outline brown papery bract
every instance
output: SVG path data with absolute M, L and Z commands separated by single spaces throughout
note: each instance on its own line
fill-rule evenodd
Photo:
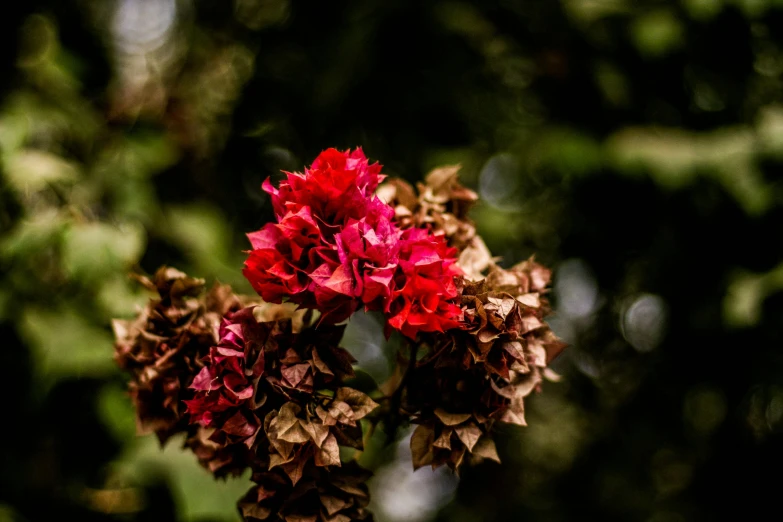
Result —
M 492 438 L 493 424 L 498 421 L 525 425 L 524 399 L 540 386 L 547 364 L 565 347 L 543 320 L 551 311 L 546 296 L 552 271 L 531 259 L 506 270 L 497 265 L 467 213 L 479 197 L 458 182 L 458 165 L 434 169 L 416 189 L 400 179 L 390 179 L 377 189 L 378 196 L 395 208 L 395 222 L 402 228 L 427 228 L 446 237 L 450 245 L 459 250 L 457 265 L 464 271 L 460 294 L 465 323 L 441 336 L 430 336 L 427 340 L 432 354 L 414 365 L 408 378 L 404 410 L 413 413 L 413 421 L 418 424 L 412 436 L 411 443 L 414 468 L 429 465 L 436 467 L 446 464 L 456 471 L 469 455 L 471 460 L 498 459 Z
M 201 359 L 217 340 L 218 326 L 224 314 L 241 306 L 240 298 L 234 295 L 229 286 L 217 284 L 203 297 L 204 281 L 190 277 L 172 267 L 161 267 L 152 278 L 136 277 L 146 288 L 157 293 L 159 298 L 150 300 L 134 320 L 113 320 L 115 339 L 115 360 L 120 367 L 130 373 L 129 391 L 135 406 L 137 427 L 140 434 L 155 433 L 163 444 L 175 433 L 187 430 L 187 421 L 183 419 L 184 407 L 182 400 L 190 398 L 189 384 L 202 367 Z
M 462 292 L 462 302 L 467 324 L 465 329 L 451 331 L 448 339 L 441 339 L 435 355 L 416 368 L 408 394 L 408 408 L 417 412 L 414 420 L 418 425 L 411 439 L 411 445 L 414 467 L 448 465 L 456 471 L 468 454 L 475 460 L 489 459 L 498 460 L 492 437 L 493 424 L 498 421 L 525 426 L 524 399 L 539 388 L 547 365 L 565 346 L 553 333 L 543 319 L 552 311 L 545 296 L 551 272 L 531 259 L 506 270 L 493 265 L 486 279 L 476 282 L 464 281 Z
M 321 468 L 309 465 L 304 468 L 300 479 L 295 485 L 288 481 L 286 476 L 276 471 L 258 472 L 252 476 L 256 485 L 239 501 L 239 511 L 246 521 L 293 522 L 333 522 L 372 521 L 372 515 L 365 509 L 370 499 L 366 482 L 371 474 L 353 462 L 336 469 Z

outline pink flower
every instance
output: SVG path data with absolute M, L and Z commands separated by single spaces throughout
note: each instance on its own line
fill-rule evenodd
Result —
M 324 232 L 328 232 L 329 226 L 344 222 L 348 218 L 360 219 L 367 214 L 366 207 L 369 201 L 376 199 L 373 195 L 375 189 L 384 178 L 380 173 L 382 166 L 376 163 L 370 165 L 361 148 L 351 151 L 340 152 L 332 147 L 322 152 L 314 161 L 310 168 L 306 168 L 304 174 L 296 173 L 287 173 L 287 179 L 281 183 L 279 188 L 275 189 L 267 178 L 262 188 L 271 195 L 273 207 L 278 219 L 282 219 L 289 212 L 297 212 L 303 207 L 309 207 L 317 220 L 327 226 Z
M 456 249 L 448 247 L 443 236 L 430 235 L 426 229 L 407 229 L 400 234 L 399 268 L 395 277 L 395 286 L 388 311 L 388 326 L 399 330 L 409 338 L 415 338 L 418 332 L 440 332 L 462 326 L 463 316 L 461 308 L 455 301 L 459 294 L 453 278 L 462 273 L 456 264 Z
M 391 314 L 388 325 L 413 338 L 420 331 L 438 331 L 459 326 L 461 319 L 459 308 L 453 301 L 458 295 L 453 278 L 461 273 L 456 266 L 456 250 L 448 248 L 444 240 L 425 230 L 400 230 L 393 221 L 394 209 L 376 197 L 373 192 L 383 178 L 380 164 L 370 164 L 360 149 L 342 152 L 330 148 L 320 154 L 304 173 L 289 173 L 276 189 L 267 179 L 262 188 L 270 194 L 277 221 L 248 236 L 252 247 L 243 272 L 254 288 L 266 301 L 278 303 L 285 299 L 305 307 L 320 310 L 322 323 L 335 323 L 345 320 L 360 307 Z
M 254 383 L 264 374 L 264 352 L 262 348 L 271 332 L 270 323 L 258 323 L 253 316 L 253 306 L 227 315 L 222 321 L 219 331 L 220 342 L 212 347 L 205 361 L 205 365 L 194 379 L 190 387 L 195 390 L 194 399 L 185 401 L 192 422 L 214 430 L 213 439 L 224 444 L 243 444 L 250 449 L 262 424 L 255 412 Z M 247 360 L 251 356 L 255 356 L 255 360 Z
M 303 207 L 296 213 L 287 213 L 278 224 L 269 223 L 257 232 L 247 234 L 253 248 L 245 264 L 244 274 L 254 288 L 265 301 L 279 303 L 284 298 L 298 295 L 307 288 L 309 283 L 308 274 L 313 264 L 318 264 L 314 250 L 320 243 L 320 231 L 312 216 L 308 207 Z

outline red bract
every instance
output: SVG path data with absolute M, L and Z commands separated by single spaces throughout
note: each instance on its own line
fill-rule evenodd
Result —
M 366 215 L 366 203 L 373 198 L 373 191 L 384 178 L 380 173 L 382 166 L 376 163 L 370 165 L 361 148 L 351 151 L 340 152 L 331 147 L 321 153 L 304 173 L 287 173 L 287 179 L 281 182 L 279 188 L 275 189 L 267 178 L 262 187 L 271 197 L 274 210 L 279 221 L 288 213 L 297 213 L 304 207 L 309 207 L 316 219 L 328 226 L 344 222 L 348 218 L 360 219 Z
M 389 309 L 388 326 L 399 330 L 409 338 L 415 338 L 418 332 L 441 332 L 454 328 L 459 328 L 463 319 L 462 308 L 453 301 L 459 294 L 453 278 L 462 273 L 456 265 L 456 249 L 448 247 L 443 237 L 430 235 L 426 229 L 408 229 L 400 234 L 399 268 L 395 277 L 395 287 Z
M 320 244 L 320 232 L 307 206 L 294 213 L 289 213 L 277 224 L 269 223 L 257 232 L 247 234 L 253 248 L 245 264 L 244 274 L 258 293 L 268 302 L 280 303 L 284 297 L 296 297 L 306 290 L 309 282 L 307 274 L 312 271 L 312 267 L 317 261 L 312 250 Z
M 211 439 L 222 444 L 243 444 L 249 448 L 253 445 L 261 425 L 261 421 L 254 412 L 255 408 L 254 385 L 264 372 L 264 352 L 261 348 L 270 336 L 273 323 L 258 323 L 253 316 L 253 306 L 228 315 L 223 320 L 219 330 L 220 344 L 211 348 L 205 365 L 194 379 L 190 387 L 196 391 L 194 399 L 185 402 L 192 422 L 197 422 L 203 427 L 216 429 Z M 256 360 L 246 360 L 254 354 Z
M 461 318 L 460 308 L 452 300 L 458 296 L 453 277 L 462 273 L 455 265 L 457 251 L 426 230 L 400 230 L 393 221 L 394 209 L 376 197 L 373 192 L 383 178 L 378 164 L 370 164 L 361 150 L 341 152 L 328 148 L 303 173 L 289 173 L 276 189 L 267 179 L 262 188 L 271 195 L 277 222 L 248 235 L 253 247 L 245 264 L 244 273 L 255 289 L 267 301 L 280 303 L 283 299 L 321 311 L 321 322 L 336 323 L 346 319 L 361 306 L 391 314 L 387 325 L 414 339 L 418 331 L 441 331 L 459 326 Z
M 388 294 L 388 284 L 396 250 L 396 229 L 390 222 L 394 211 L 375 197 L 372 193 L 383 178 L 378 164 L 370 164 L 361 150 L 340 152 L 329 148 L 322 153 L 304 173 L 288 173 L 286 179 L 275 189 L 267 179 L 262 188 L 271 195 L 278 223 L 268 224 L 260 230 L 248 235 L 253 248 L 245 264 L 244 273 L 257 292 L 268 302 L 281 302 L 284 298 L 308 308 L 316 308 L 322 313 L 322 322 L 335 323 L 346 319 L 358 308 Z M 386 284 L 385 293 L 378 285 Z

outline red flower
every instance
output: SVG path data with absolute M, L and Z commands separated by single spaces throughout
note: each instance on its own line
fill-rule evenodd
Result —
M 261 348 L 271 334 L 274 323 L 258 323 L 253 315 L 253 307 L 248 307 L 227 315 L 222 321 L 219 332 L 220 341 L 217 346 L 213 346 L 205 361 L 205 365 L 194 379 L 190 387 L 196 391 L 194 399 L 185 401 L 192 422 L 216 430 L 210 439 L 223 444 L 243 444 L 248 448 L 252 447 L 262 423 L 255 413 L 254 385 L 264 372 L 264 352 Z M 247 360 L 251 356 L 255 356 L 255 360 Z
M 306 307 L 320 309 L 323 322 L 336 323 L 347 318 L 359 307 L 388 294 L 388 287 L 378 288 L 391 280 L 389 275 L 396 251 L 396 229 L 390 222 L 394 210 L 374 196 L 373 192 L 383 178 L 378 164 L 370 164 L 361 150 L 340 152 L 334 149 L 329 149 L 320 154 L 304 174 L 292 173 L 275 189 L 267 179 L 262 188 L 271 195 L 278 223 L 268 224 L 257 232 L 248 234 L 253 249 L 245 263 L 244 273 L 255 289 L 266 301 L 279 303 L 285 298 Z
M 395 287 L 388 311 L 389 315 L 388 326 L 399 330 L 409 338 L 415 338 L 418 332 L 441 332 L 454 328 L 461 328 L 463 315 L 461 308 L 455 301 L 459 294 L 453 278 L 462 273 L 456 265 L 456 249 L 448 247 L 443 237 L 431 235 L 425 229 L 407 229 L 400 234 L 399 268 L 395 280 Z
M 381 310 L 393 316 L 387 324 L 413 339 L 419 331 L 441 331 L 459 326 L 461 319 L 460 307 L 452 301 L 458 296 L 453 277 L 461 273 L 455 264 L 457 250 L 448 248 L 444 240 L 425 230 L 401 230 L 393 223 L 394 209 L 377 198 L 373 192 L 383 178 L 378 163 L 370 164 L 361 150 L 340 152 L 329 148 L 320 154 L 304 174 L 290 172 L 277 189 L 267 179 L 263 187 L 271 196 L 278 223 L 268 225 L 248 236 L 253 247 L 245 264 L 244 274 L 264 300 L 279 303 L 285 298 L 304 307 L 319 309 L 322 323 L 335 323 L 345 320 L 362 305 L 369 310 Z
M 320 230 L 313 219 L 308 207 L 303 207 L 296 213 L 289 213 L 277 224 L 269 223 L 257 232 L 247 234 L 253 248 L 245 264 L 244 274 L 251 283 L 253 287 L 267 302 L 280 303 L 284 297 L 295 297 L 307 288 L 309 281 L 307 275 L 313 264 L 313 248 L 320 244 Z
M 322 152 L 304 174 L 296 173 L 287 173 L 287 180 L 280 183 L 279 189 L 275 189 L 267 178 L 262 188 L 271 195 L 274 210 L 279 221 L 290 212 L 296 213 L 304 207 L 309 207 L 318 221 L 328 226 L 344 222 L 349 218 L 360 219 L 366 215 L 366 205 L 373 197 L 374 190 L 385 177 L 380 174 L 381 166 L 377 162 L 370 165 L 361 148 L 351 151 L 340 152 L 332 147 Z

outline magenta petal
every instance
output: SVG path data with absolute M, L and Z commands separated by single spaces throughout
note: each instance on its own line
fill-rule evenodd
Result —
M 205 366 L 200 371 L 194 379 L 190 387 L 192 389 L 204 391 L 211 391 L 216 389 L 221 385 L 217 383 L 217 378 L 210 373 L 210 368 Z
M 345 295 L 353 296 L 356 283 L 352 270 L 344 265 L 339 265 L 329 279 L 322 285 L 335 292 Z

